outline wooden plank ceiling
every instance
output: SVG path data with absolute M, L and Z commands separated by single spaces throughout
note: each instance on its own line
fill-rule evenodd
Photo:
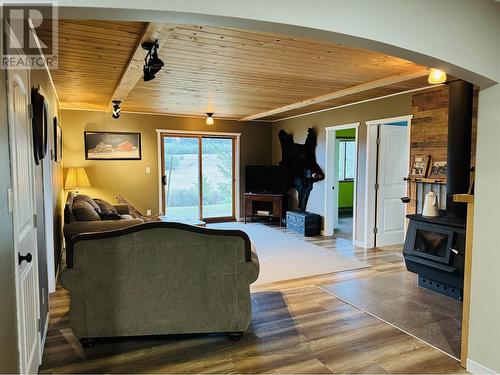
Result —
M 370 51 L 352 48 L 332 43 L 260 32 L 192 25 L 154 25 L 137 22 L 77 21 L 62 20 L 59 24 L 59 66 L 52 74 L 60 99 L 62 108 L 101 109 L 109 110 L 115 92 L 127 96 L 122 98 L 124 111 L 188 115 L 202 115 L 206 112 L 214 112 L 216 118 L 242 119 L 250 116 L 269 121 L 427 86 L 425 68 L 409 61 Z M 139 46 L 144 34 L 149 36 L 152 29 L 158 30 L 161 39 L 159 57 L 166 63 L 153 81 L 145 82 L 137 72 L 141 50 Z M 292 104 L 358 86 L 372 82 L 381 82 L 381 86 L 372 86 L 355 93 L 286 110 Z M 49 36 L 47 28 L 39 33 L 42 40 Z M 265 113 L 281 107 L 285 109 L 269 115 Z M 139 79 L 130 91 L 134 75 Z M 411 77 L 402 81 L 395 76 Z

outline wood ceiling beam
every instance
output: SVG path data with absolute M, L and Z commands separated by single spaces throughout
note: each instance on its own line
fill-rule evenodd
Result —
M 111 107 L 111 100 L 119 100 L 123 101 L 129 94 L 141 78 L 143 74 L 144 59 L 147 52 L 142 47 L 142 43 L 150 41 L 158 40 L 160 49 L 169 37 L 173 30 L 172 26 L 159 23 L 147 23 L 145 27 L 142 35 L 139 41 L 135 47 L 134 51 L 113 93 L 108 107 Z
M 250 121 L 274 115 L 320 103 L 340 98 L 349 95 L 402 82 L 428 75 L 429 73 L 427 68 L 422 68 L 420 69 L 411 71 L 411 72 L 399 74 L 371 81 L 322 95 L 303 100 L 298 102 L 248 116 L 240 119 L 240 121 Z

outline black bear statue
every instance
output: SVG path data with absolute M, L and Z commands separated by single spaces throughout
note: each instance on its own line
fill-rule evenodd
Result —
M 315 151 L 317 142 L 317 136 L 313 128 L 309 128 L 305 144 L 298 144 L 293 142 L 293 135 L 289 134 L 285 130 L 280 130 L 279 137 L 282 153 L 282 158 L 280 165 L 285 168 L 288 188 L 293 188 L 297 189 L 299 202 L 298 207 L 300 211 L 305 211 L 310 194 L 313 188 L 313 184 L 324 179 L 324 174 L 321 168 L 316 161 Z

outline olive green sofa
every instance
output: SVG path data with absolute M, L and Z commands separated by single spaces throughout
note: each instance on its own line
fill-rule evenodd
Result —
M 171 334 L 228 332 L 231 339 L 238 339 L 248 327 L 251 319 L 251 301 L 249 287 L 257 278 L 259 271 L 258 258 L 248 237 L 243 231 L 202 228 L 179 223 L 149 222 L 117 230 L 76 235 L 69 240 L 67 251 L 67 267 L 61 273 L 61 285 L 70 292 L 70 324 L 75 335 L 86 345 L 90 343 L 89 339 L 104 337 Z

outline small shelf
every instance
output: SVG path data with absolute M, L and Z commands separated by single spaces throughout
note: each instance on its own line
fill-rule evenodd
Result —
M 468 194 L 454 194 L 453 197 L 453 201 L 456 202 L 466 203 L 473 204 L 474 202 L 474 195 Z
M 447 180 L 446 179 L 434 178 L 421 178 L 409 177 L 405 177 L 404 180 L 407 181 L 421 183 L 440 184 L 446 184 L 447 182 Z

